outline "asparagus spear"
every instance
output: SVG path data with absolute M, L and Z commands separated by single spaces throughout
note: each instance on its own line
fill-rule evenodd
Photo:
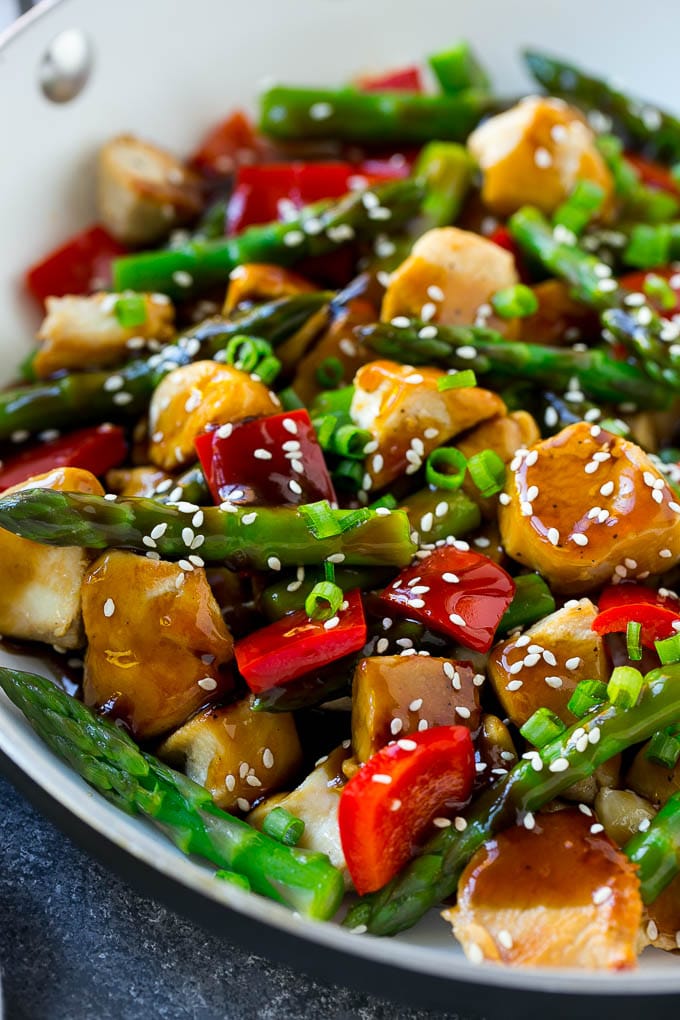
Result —
M 411 926 L 431 907 L 454 894 L 462 871 L 473 854 L 495 833 L 539 809 L 574 783 L 588 777 L 602 764 L 618 753 L 646 739 L 659 728 L 674 723 L 680 716 L 680 665 L 671 665 L 649 672 L 637 705 L 626 710 L 609 703 L 572 726 L 543 748 L 532 751 L 505 776 L 491 786 L 474 801 L 466 817 L 467 826 L 461 833 L 454 826 L 442 830 L 426 844 L 423 855 L 411 862 L 403 872 L 377 893 L 365 897 L 351 909 L 345 921 L 351 928 L 363 924 L 373 934 L 394 934 Z
M 611 277 L 611 270 L 592 255 L 585 252 L 575 244 L 566 243 L 555 236 L 555 232 L 543 215 L 534 208 L 522 208 L 510 220 L 511 232 L 526 254 L 538 259 L 546 269 L 571 285 L 577 299 L 600 311 L 603 325 L 616 340 L 622 341 L 639 360 L 650 378 L 680 391 L 680 350 L 668 341 L 677 338 L 678 330 L 675 324 L 664 321 L 648 303 L 637 306 L 630 306 L 630 292 L 616 283 Z
M 157 551 L 162 558 L 182 560 L 194 552 L 206 562 L 223 562 L 235 569 L 276 569 L 280 566 L 321 564 L 329 555 L 343 553 L 346 565 L 378 565 L 401 566 L 408 564 L 415 551 L 407 515 L 398 510 L 385 515 L 367 509 L 354 524 L 355 511 L 328 509 L 329 519 L 336 527 L 330 537 L 317 538 L 304 507 L 256 507 L 206 508 L 201 511 L 201 524 L 194 523 L 198 507 L 192 504 L 165 505 L 147 497 L 109 500 L 103 497 L 41 489 L 28 489 L 0 498 L 0 527 L 24 538 L 53 546 L 78 546 L 91 549 L 124 548 L 140 552 Z
M 623 849 L 626 854 L 638 867 L 642 898 L 645 903 L 652 903 L 680 871 L 680 793 L 674 793 L 656 815 L 647 831 L 639 833 L 630 840 Z
M 174 369 L 195 360 L 218 357 L 232 337 L 244 333 L 266 338 L 275 346 L 294 334 L 313 319 L 329 301 L 329 293 L 318 291 L 270 301 L 234 315 L 228 320 L 217 317 L 206 320 L 184 334 L 176 341 L 150 357 L 133 360 L 115 371 L 73 372 L 55 379 L 0 392 L 0 440 L 10 439 L 14 433 L 36 433 L 45 429 L 72 426 L 74 421 L 133 420 L 145 412 L 152 392 L 164 376 Z
M 420 182 L 410 178 L 378 185 L 371 190 L 371 200 L 366 192 L 353 192 L 336 202 L 326 201 L 305 207 L 294 220 L 251 227 L 235 238 L 191 242 L 184 247 L 134 254 L 117 259 L 113 265 L 114 285 L 117 290 L 158 291 L 174 297 L 188 297 L 214 284 L 226 284 L 230 271 L 240 264 L 258 262 L 288 266 L 308 257 L 314 257 L 333 251 L 356 236 L 367 237 L 396 230 L 418 213 L 425 189 Z
M 581 391 L 597 402 L 634 402 L 638 407 L 659 409 L 668 406 L 671 397 L 667 387 L 653 381 L 634 364 L 615 360 L 603 348 L 590 348 L 585 351 L 506 341 L 491 329 L 473 327 L 439 327 L 414 320 L 407 328 L 389 323 L 380 323 L 358 328 L 356 332 L 365 344 L 381 356 L 412 365 L 434 364 L 455 370 L 473 369 L 478 376 L 492 374 L 497 377 L 532 381 L 553 389 L 567 390 L 572 380 L 577 380 Z
M 673 161 L 680 159 L 680 120 L 655 106 L 632 98 L 611 83 L 590 75 L 572 65 L 535 51 L 526 51 L 523 57 L 532 76 L 550 93 L 564 98 L 587 110 L 597 111 L 610 117 L 635 142 L 644 147 L 653 155 Z
M 418 535 L 421 542 L 433 543 L 451 536 L 461 538 L 480 525 L 481 516 L 479 508 L 462 490 L 453 491 L 425 487 L 405 499 L 403 508 L 408 515 L 411 527 Z
M 428 57 L 428 63 L 434 74 L 444 94 L 454 95 L 471 88 L 487 93 L 491 91 L 491 83 L 488 75 L 469 45 L 466 41 L 460 41 L 448 50 L 439 52 Z
M 152 496 L 160 503 L 178 502 L 182 501 L 203 506 L 212 505 L 213 501 L 202 469 L 197 462 L 196 464 L 187 469 L 170 483 L 166 481 L 161 483 L 161 491 L 157 487 Z
M 406 93 L 372 93 L 346 89 L 328 89 L 275 86 L 263 93 L 260 103 L 260 130 L 276 139 L 294 139 L 327 138 L 349 142 L 396 143 L 404 142 L 425 143 L 433 139 L 464 142 L 488 108 L 488 97 L 483 91 L 470 89 L 454 95 L 426 95 Z
M 343 879 L 325 855 L 285 846 L 218 808 L 207 790 L 140 750 L 122 730 L 95 714 L 43 677 L 0 667 L 0 686 L 13 703 L 20 708 L 38 734 L 55 753 L 67 761 L 91 786 L 129 813 L 145 815 L 185 853 L 198 855 L 218 866 L 246 877 L 253 890 L 312 918 L 328 919 L 336 912 L 343 895 Z

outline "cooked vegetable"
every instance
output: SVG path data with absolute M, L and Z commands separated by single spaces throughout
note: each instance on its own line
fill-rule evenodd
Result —
M 43 441 L 39 446 L 31 446 L 5 459 L 0 466 L 0 490 L 5 490 L 25 482 L 32 477 L 59 468 L 78 468 L 97 476 L 101 476 L 124 460 L 127 450 L 124 433 L 119 427 L 107 425 L 83 429 Z
M 465 814 L 466 826 L 462 831 L 452 828 L 445 829 L 427 843 L 422 854 L 379 893 L 363 900 L 350 910 L 345 923 L 351 927 L 363 923 L 372 934 L 392 934 L 409 927 L 431 907 L 453 893 L 464 868 L 474 853 L 494 834 L 528 813 L 532 814 L 575 782 L 591 774 L 602 763 L 620 751 L 645 739 L 658 728 L 675 720 L 680 712 L 680 669 L 671 666 L 649 673 L 639 703 L 630 709 L 621 709 L 610 705 L 571 726 L 560 738 L 523 760 L 479 797 Z
M 111 284 L 111 265 L 114 259 L 125 252 L 123 246 L 98 224 L 75 235 L 47 255 L 39 262 L 30 267 L 25 276 L 26 287 L 42 308 L 47 299 L 71 295 L 89 294 Z
M 447 801 L 464 803 L 470 795 L 474 779 L 474 757 L 469 729 L 459 726 L 440 726 L 397 741 L 374 754 L 344 787 L 340 800 L 339 822 L 343 851 L 354 886 L 361 895 L 376 891 L 397 874 L 410 857 L 412 843 L 419 840 L 440 811 L 446 811 Z
M 451 95 L 455 95 L 468 89 L 477 89 L 482 92 L 490 90 L 490 81 L 486 72 L 468 43 L 464 40 L 458 42 L 449 49 L 432 55 L 428 58 L 428 62 L 443 92 Z
M 422 150 L 413 169 L 413 174 L 416 179 L 423 179 L 426 184 L 426 193 L 423 203 L 423 214 L 425 222 L 434 227 L 445 227 L 456 221 L 473 181 L 474 164 L 464 146 L 449 142 L 429 142 Z
M 343 885 L 341 876 L 324 855 L 291 848 L 257 832 L 246 823 L 218 809 L 207 791 L 140 750 L 120 728 L 93 715 L 85 706 L 57 689 L 49 680 L 30 674 L 0 667 L 0 685 L 9 698 L 20 708 L 43 740 L 82 775 L 84 779 L 115 804 L 128 812 L 147 816 L 185 853 L 199 855 L 218 867 L 233 870 L 247 878 L 253 890 L 310 917 L 324 920 L 333 916 L 341 901 Z

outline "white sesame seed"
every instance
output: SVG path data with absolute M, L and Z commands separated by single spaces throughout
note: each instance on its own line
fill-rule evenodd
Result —
M 650 919 L 646 929 L 647 936 L 653 943 L 658 937 L 658 928 L 656 924 L 653 919 Z
M 604 831 L 604 826 L 598 823 L 594 823 L 590 828 L 591 834 L 598 834 Z
M 397 741 L 397 745 L 404 751 L 412 751 L 416 749 L 418 745 L 415 741 L 407 738 L 402 738 Z
M 614 489 L 614 482 L 610 480 L 605 483 L 600 487 L 599 491 L 601 495 L 605 496 L 609 496 L 613 493 Z
M 554 667 L 558 664 L 555 655 L 549 650 L 544 650 L 542 653 L 542 657 L 545 662 L 549 665 Z
M 377 773 L 371 777 L 372 782 L 384 785 L 390 785 L 392 781 L 392 777 L 390 775 Z
M 585 804 L 581 803 L 578 806 L 580 812 L 589 817 L 592 817 L 593 812 L 589 806 Z
M 409 705 L 409 710 L 415 712 L 419 711 L 423 704 L 423 698 L 418 698 L 411 701 Z
M 114 600 L 108 597 L 104 604 L 103 608 L 103 612 L 104 616 L 108 618 L 112 617 L 114 613 L 116 608 Z
M 549 764 L 548 768 L 550 772 L 556 773 L 566 771 L 569 767 L 569 761 L 565 758 L 557 758 Z
M 563 681 L 561 677 L 552 675 L 554 676 L 547 676 L 544 678 L 546 684 L 552 688 L 557 689 L 561 688 L 563 685 Z
M 275 556 L 270 556 L 267 561 L 267 564 L 270 569 L 276 571 L 281 571 L 281 562 L 279 558 Z
M 190 287 L 194 282 L 191 274 L 183 270 L 177 270 L 172 273 L 172 280 L 180 287 Z
M 450 819 L 443 817 L 437 817 L 433 819 L 433 825 L 438 828 L 446 828 L 450 827 L 452 823 Z
M 211 677 L 205 677 L 197 681 L 198 685 L 203 689 L 207 691 L 214 691 L 217 687 L 217 683 L 215 679 Z
M 511 503 L 511 497 L 507 493 L 503 492 L 499 496 L 499 501 L 502 505 L 506 506 Z
M 539 490 L 538 486 L 534 484 L 529 487 L 526 492 L 526 500 L 531 503 L 537 498 L 539 494 Z
M 466 626 L 466 622 L 460 614 L 454 613 L 449 614 L 449 619 L 452 624 L 462 627 Z
M 250 810 L 250 802 L 246 798 L 238 797 L 236 802 L 237 806 L 242 812 L 246 812 Z
M 465 719 L 469 719 L 471 715 L 470 709 L 464 706 L 456 706 L 455 711 L 461 718 Z
M 506 690 L 513 692 L 520 689 L 523 685 L 523 681 L 519 680 L 514 680 L 509 682 L 506 686 Z
M 251 512 L 242 516 L 241 521 L 243 525 L 249 525 L 253 523 L 257 518 L 257 512 Z
M 589 540 L 586 534 L 576 532 L 578 533 L 573 533 L 570 537 L 572 541 L 576 544 L 580 546 L 586 546 Z
M 449 572 L 445 572 L 441 575 L 443 580 L 448 583 L 459 583 L 459 577 L 455 573 Z
M 601 732 L 598 727 L 594 727 L 588 734 L 589 743 L 595 745 L 600 742 Z
M 534 160 L 537 167 L 544 169 L 551 167 L 553 163 L 552 155 L 545 147 L 539 146 L 535 151 Z
M 272 460 L 272 454 L 270 451 L 263 448 L 258 448 L 253 451 L 253 455 L 256 459 L 261 460 Z
M 533 830 L 535 826 L 535 819 L 533 813 L 529 811 L 525 813 L 523 820 L 523 824 L 525 828 L 529 830 Z
M 294 229 L 296 230 L 291 230 L 284 234 L 282 239 L 285 246 L 290 247 L 296 247 L 303 243 L 305 239 L 304 233 L 300 230 Z
M 530 668 L 538 664 L 542 657 L 537 653 L 532 653 L 527 655 L 526 655 L 523 661 L 523 666 Z
M 570 670 L 574 670 L 578 668 L 581 664 L 582 659 L 578 656 L 573 656 L 565 661 L 566 668 Z
M 464 345 L 456 349 L 456 354 L 461 358 L 465 360 L 474 360 L 477 356 L 477 349 L 470 345 Z
M 548 530 L 547 535 L 548 541 L 555 546 L 558 544 L 560 536 L 557 528 L 552 527 Z
M 484 959 L 484 954 L 481 948 L 475 943 L 470 943 L 465 948 L 467 959 L 474 964 L 481 964 Z
M 333 616 L 324 622 L 323 626 L 325 630 L 329 630 L 333 629 L 338 626 L 340 621 L 338 616 Z
M 612 894 L 611 888 L 607 886 L 602 886 L 595 890 L 592 896 L 593 903 L 599 905 L 611 898 Z
M 650 827 L 652 821 L 648 818 L 643 818 L 640 822 L 638 826 L 638 831 L 643 832 L 647 831 Z

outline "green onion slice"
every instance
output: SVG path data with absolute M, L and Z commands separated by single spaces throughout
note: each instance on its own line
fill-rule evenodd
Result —
M 462 452 L 452 447 L 440 447 L 430 453 L 426 463 L 426 479 L 428 484 L 436 488 L 454 491 L 460 488 L 463 483 L 467 467 L 467 460 Z
M 553 218 L 553 224 L 564 226 L 577 236 L 583 232 L 593 218 L 597 216 L 601 210 L 604 202 L 605 194 L 604 189 L 595 182 L 583 179 L 577 182 L 572 192 L 565 202 L 556 211 Z
M 305 601 L 305 610 L 310 619 L 322 621 L 334 616 L 342 604 L 344 596 L 342 590 L 337 584 L 327 581 L 319 581 L 312 589 Z
M 606 684 L 596 680 L 584 680 L 577 685 L 568 703 L 568 710 L 578 718 L 582 718 L 596 708 L 608 700 L 608 689 Z
M 537 748 L 541 748 L 560 736 L 567 728 L 555 713 L 544 706 L 535 711 L 520 729 L 521 735 L 530 743 Z
M 493 451 L 487 448 L 469 458 L 467 466 L 471 477 L 483 497 L 489 497 L 501 491 L 505 484 L 506 471 L 504 461 Z
M 680 662 L 680 634 L 674 634 L 666 639 L 655 641 L 655 648 L 663 665 Z
M 342 530 L 335 513 L 326 499 L 314 503 L 304 504 L 298 507 L 298 511 L 305 519 L 309 528 L 315 538 L 320 539 L 332 537 L 341 534 Z
M 131 293 L 120 296 L 116 301 L 114 307 L 114 313 L 117 320 L 122 327 L 127 328 L 134 328 L 143 325 L 147 318 L 146 302 L 144 296 L 140 294 Z
M 663 310 L 669 311 L 675 308 L 678 300 L 678 296 L 666 279 L 655 274 L 651 273 L 646 276 L 643 286 L 644 293 L 652 300 L 658 302 Z
M 642 657 L 641 634 L 641 623 L 637 621 L 629 621 L 627 625 L 626 634 L 627 650 L 628 658 L 633 661 L 639 661 Z
M 303 820 L 294 816 L 283 807 L 276 807 L 265 816 L 262 827 L 265 834 L 288 846 L 296 846 L 304 832 L 305 824 Z
M 344 366 L 340 359 L 333 356 L 324 359 L 316 369 L 316 378 L 318 383 L 325 389 L 335 389 L 342 380 L 344 375 Z
M 652 737 L 648 747 L 645 753 L 645 757 L 661 765 L 669 768 L 673 768 L 680 757 L 680 741 L 676 735 L 666 730 L 662 731 L 657 731 Z
M 613 669 L 607 688 L 608 699 L 616 706 L 624 709 L 632 707 L 637 703 L 643 685 L 644 679 L 640 671 L 633 667 L 621 666 Z
M 439 392 L 445 392 L 453 389 L 473 387 L 477 385 L 477 379 L 474 371 L 470 369 L 452 372 L 440 377 L 437 382 L 437 388 Z
M 496 314 L 505 319 L 524 318 L 533 314 L 539 309 L 538 300 L 533 290 L 524 284 L 517 284 L 498 291 L 491 297 L 491 304 Z

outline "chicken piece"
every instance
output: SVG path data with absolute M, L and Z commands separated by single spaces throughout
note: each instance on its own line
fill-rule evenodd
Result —
M 317 372 L 323 373 L 323 363 L 329 358 L 337 359 L 343 370 L 343 374 L 338 383 L 339 386 L 349 385 L 360 367 L 376 357 L 354 334 L 355 327 L 375 322 L 377 318 L 377 312 L 373 304 L 365 299 L 358 298 L 350 301 L 338 311 L 321 337 L 298 363 L 291 387 L 306 406 L 310 406 L 314 399 L 324 387 Z
M 364 762 L 395 738 L 424 729 L 444 725 L 463 725 L 474 731 L 478 730 L 480 719 L 478 689 L 473 680 L 475 674 L 469 663 L 434 657 L 405 657 L 393 655 L 371 657 L 360 660 L 354 672 L 352 692 L 352 745 L 358 760 Z
M 505 413 L 506 408 L 501 398 L 490 391 L 477 387 L 437 391 L 437 380 L 446 373 L 430 367 L 415 368 L 385 360 L 378 360 L 361 367 L 354 378 L 355 390 L 350 411 L 353 423 L 371 432 L 379 448 L 366 459 L 364 489 L 381 489 L 403 473 L 413 474 L 420 468 L 431 451 L 460 433 L 485 420 Z
M 636 960 L 636 947 L 642 907 L 635 866 L 602 834 L 591 833 L 592 819 L 575 809 L 539 814 L 532 830 L 520 825 L 507 830 L 476 852 L 459 880 L 457 905 L 443 912 L 469 959 L 515 965 L 617 969 L 633 968 Z
M 200 178 L 169 152 L 129 135 L 120 135 L 107 142 L 99 151 L 97 181 L 97 201 L 98 219 L 117 240 L 124 244 L 133 245 L 151 244 L 165 238 L 170 230 L 191 220 L 201 211 L 203 203 Z
M 81 584 L 92 557 L 86 550 L 74 547 L 57 548 L 36 543 L 17 537 L 6 531 L 0 531 L 0 561 L 3 567 L 4 582 L 0 589 L 0 633 L 9 637 L 54 644 L 66 649 L 80 648 L 84 643 L 81 607 Z M 3 495 L 34 488 L 43 488 L 101 496 L 105 492 L 93 473 L 79 468 L 62 467 L 34 477 L 6 490 Z
M 37 335 L 42 342 L 33 362 L 34 369 L 38 378 L 45 378 L 62 369 L 80 369 L 93 366 L 106 366 L 124 361 L 131 354 L 128 344 L 133 338 L 152 339 L 165 342 L 174 336 L 174 307 L 166 296 L 159 294 L 138 295 L 144 300 L 145 320 L 134 327 L 122 326 L 116 314 L 116 302 L 126 295 L 98 293 L 87 296 L 49 297 L 46 302 L 47 314 Z
M 489 656 L 488 675 L 505 713 L 516 726 L 522 726 L 538 707 L 547 707 L 569 725 L 574 721 L 566 706 L 579 682 L 585 679 L 603 680 L 609 676 L 603 638 L 590 630 L 598 610 L 589 599 L 584 598 L 573 604 L 557 610 L 532 626 L 521 635 L 509 638 L 494 646 Z
M 479 425 L 469 433 L 457 440 L 456 445 L 468 459 L 475 454 L 490 448 L 507 464 L 513 459 L 517 450 L 529 447 L 540 440 L 540 431 L 532 415 L 525 411 L 517 411 L 510 414 L 488 420 Z M 463 489 L 469 497 L 478 503 L 485 519 L 491 520 L 497 518 L 498 502 L 497 497 L 484 498 L 468 473 L 463 484 Z
M 268 796 L 294 779 L 302 763 L 302 750 L 292 713 L 253 712 L 251 696 L 232 704 L 209 708 L 195 716 L 168 737 L 159 748 L 159 755 L 171 764 L 181 767 L 192 780 L 209 790 L 216 803 L 225 810 L 250 811 L 251 803 Z
M 649 743 L 645 743 L 638 751 L 626 776 L 626 786 L 657 807 L 663 806 L 672 794 L 680 791 L 680 759 L 673 768 L 661 765 L 647 757 Z
M 168 471 L 187 466 L 196 460 L 194 441 L 208 425 L 232 423 L 248 418 L 268 415 L 280 411 L 281 407 L 278 397 L 261 382 L 254 379 L 247 373 L 228 365 L 206 359 L 171 371 L 161 382 L 152 395 L 149 412 L 149 429 L 151 436 L 148 455 L 154 464 Z
M 273 300 L 313 291 L 317 289 L 312 283 L 301 276 L 279 266 L 261 263 L 252 263 L 238 266 L 229 274 L 229 283 L 222 314 L 228 317 L 235 309 L 246 303 L 254 303 Z
M 109 470 L 106 476 L 107 490 L 123 497 L 151 497 L 156 495 L 158 485 L 169 481 L 171 486 L 174 484 L 173 476 L 160 469 L 149 465 L 135 468 L 117 468 Z
M 598 819 L 604 827 L 607 835 L 617 846 L 622 847 L 643 827 L 654 818 L 656 812 L 651 803 L 630 790 L 604 788 L 599 791 L 595 800 L 595 808 Z
M 396 317 L 405 316 L 443 325 L 469 325 L 480 321 L 509 337 L 517 334 L 515 320 L 506 320 L 493 315 L 489 303 L 492 296 L 498 291 L 519 283 L 513 255 L 491 241 L 472 232 L 453 227 L 431 229 L 420 237 L 413 246 L 411 253 L 391 275 L 383 301 L 381 317 L 384 322 Z
M 342 849 L 338 821 L 338 807 L 341 793 L 346 781 L 343 771 L 343 764 L 350 752 L 342 745 L 318 762 L 315 768 L 296 789 L 289 793 L 275 795 L 256 807 L 246 819 L 257 828 L 261 829 L 267 814 L 275 807 L 281 807 L 305 822 L 305 830 L 298 844 L 302 848 L 326 854 L 333 865 L 342 872 L 347 890 L 352 886 Z
M 589 180 L 601 186 L 609 206 L 613 190 L 613 178 L 596 146 L 594 133 L 577 110 L 558 99 L 531 96 L 523 99 L 511 109 L 489 119 L 474 131 L 468 139 L 468 148 L 480 167 L 483 175 L 482 198 L 487 207 L 497 215 L 508 216 L 525 204 L 536 206 L 547 214 L 552 214 L 569 195 L 579 180 Z
M 233 657 L 233 642 L 202 569 L 185 572 L 176 564 L 119 551 L 108 551 L 96 560 L 84 579 L 82 590 L 83 617 L 88 643 L 85 664 L 83 692 L 85 703 L 108 715 L 123 719 L 138 740 L 147 740 L 178 726 L 204 704 L 223 696 L 233 685 L 230 663 Z
M 645 905 L 642 926 L 645 943 L 666 951 L 677 951 L 680 947 L 680 876 L 676 876 L 671 882 L 652 903 Z
M 540 572 L 555 590 L 566 593 L 589 591 L 612 579 L 643 577 L 672 568 L 680 556 L 680 504 L 660 471 L 639 447 L 598 427 L 581 422 L 568 426 L 554 436 L 538 443 L 511 463 L 504 494 L 500 497 L 499 521 L 502 539 L 509 557 Z

